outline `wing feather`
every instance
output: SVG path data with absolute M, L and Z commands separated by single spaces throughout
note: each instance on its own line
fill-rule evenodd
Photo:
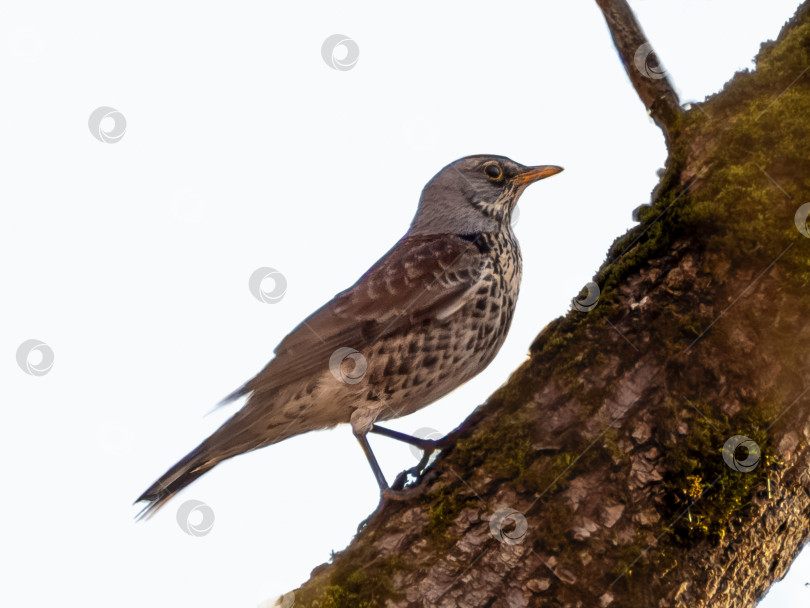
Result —
M 455 235 L 445 235 L 406 236 L 354 284 L 312 314 L 283 339 L 275 350 L 275 356 L 259 374 L 225 399 L 224 403 L 251 392 L 263 393 L 320 373 L 328 368 L 330 357 L 339 347 L 350 347 L 364 354 L 378 341 L 406 330 L 412 325 L 430 317 L 446 318 L 457 312 L 476 291 L 476 285 L 486 274 L 488 259 L 473 242 Z

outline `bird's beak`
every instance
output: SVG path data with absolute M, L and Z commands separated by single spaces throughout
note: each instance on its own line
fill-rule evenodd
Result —
M 516 175 L 513 179 L 518 185 L 527 185 L 544 178 L 554 175 L 563 171 L 562 167 L 551 165 L 543 165 L 529 168 L 525 171 Z

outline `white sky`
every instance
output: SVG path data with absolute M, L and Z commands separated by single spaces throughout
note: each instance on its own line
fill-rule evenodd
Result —
M 619 63 L 596 2 L 289 3 L 25 2 L 7 0 L 0 9 L 0 128 L 3 136 L 0 239 L 5 297 L 0 374 L 7 408 L 0 443 L 4 477 L 1 605 L 252 607 L 307 580 L 310 570 L 347 545 L 360 521 L 377 506 L 377 485 L 348 427 L 303 436 L 227 462 L 192 485 L 147 524 L 133 524 L 132 499 L 232 413 L 233 408 L 203 417 L 218 400 L 262 367 L 278 342 L 300 319 L 351 283 L 401 236 L 411 220 L 422 186 L 442 165 L 471 153 L 498 153 L 526 164 L 560 164 L 566 172 L 530 188 L 521 200 L 517 231 L 524 253 L 524 283 L 510 336 L 495 362 L 480 376 L 438 403 L 390 426 L 409 433 L 426 426 L 445 432 L 455 427 L 519 365 L 541 326 L 567 310 L 571 298 L 592 278 L 613 238 L 631 226 L 631 209 L 647 201 L 665 154 L 662 135 L 646 116 Z M 748 66 L 761 41 L 774 37 L 798 1 L 640 0 L 632 4 L 685 102 L 718 90 L 735 70 Z M 810 602 L 808 553 L 760 606 L 799 607 Z M 285 297 L 276 304 L 261 304 L 248 292 L 248 276 L 262 265 L 279 269 L 289 282 Z M 32 337 L 46 342 L 56 355 L 53 369 L 43 377 L 25 375 L 14 361 L 17 346 Z M 118 144 L 99 143 L 88 131 L 88 116 L 98 106 L 111 106 L 126 116 L 127 132 Z M 358 64 L 348 72 L 330 69 L 321 58 L 321 42 L 336 32 L 352 37 L 361 49 Z M 215 513 L 215 526 L 203 538 L 186 535 L 174 520 L 179 506 L 189 498 L 204 501 Z M 371 438 L 389 478 L 415 462 L 408 447 L 385 439 Z

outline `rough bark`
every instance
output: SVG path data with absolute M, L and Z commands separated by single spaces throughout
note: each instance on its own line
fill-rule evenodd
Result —
M 648 207 L 639 209 L 639 226 L 617 239 L 594 280 L 601 293 L 595 304 L 581 296 L 571 311 L 544 328 L 532 345 L 529 360 L 460 427 L 459 438 L 434 461 L 419 498 L 385 506 L 344 551 L 313 571 L 311 579 L 294 593 L 296 607 L 515 607 L 558 606 L 736 608 L 752 605 L 785 572 L 810 532 L 810 323 L 810 235 L 803 210 L 810 193 L 810 14 L 805 3 L 775 42 L 762 45 L 755 72 L 738 73 L 720 93 L 684 112 L 660 114 L 669 138 L 670 159 Z M 751 452 L 722 450 L 734 435 L 749 437 Z

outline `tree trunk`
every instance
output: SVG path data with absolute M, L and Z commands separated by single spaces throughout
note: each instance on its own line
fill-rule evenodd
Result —
M 414 500 L 386 505 L 343 552 L 313 571 L 311 579 L 294 593 L 294 607 L 624 607 L 738 608 L 755 604 L 772 582 L 782 577 L 810 532 L 809 413 L 810 393 L 810 234 L 806 220 L 810 207 L 810 139 L 810 5 L 805 2 L 775 42 L 762 45 L 755 72 L 738 72 L 720 93 L 682 112 L 665 79 L 648 73 L 652 85 L 632 74 L 630 79 L 668 137 L 670 157 L 650 204 L 637 210 L 640 225 L 616 240 L 588 293 L 575 301 L 571 312 L 545 327 L 532 345 L 529 360 L 460 427 L 458 439 L 437 457 Z M 633 47 L 645 42 L 622 15 L 626 3 L 599 1 L 629 74 L 635 67 Z M 292 594 L 279 604 L 292 605 Z

